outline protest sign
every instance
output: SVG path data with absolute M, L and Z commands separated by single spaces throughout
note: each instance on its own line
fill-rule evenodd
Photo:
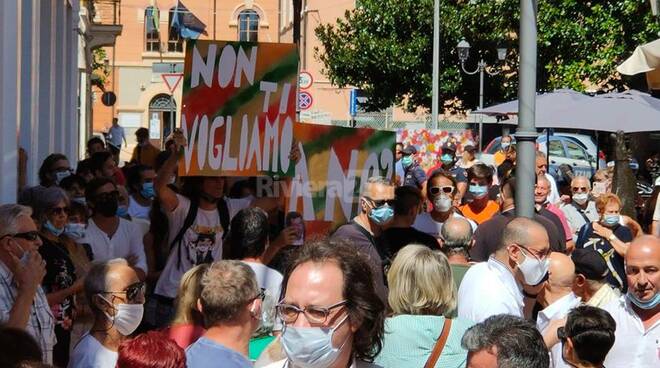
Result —
M 304 221 L 330 221 L 336 224 L 345 223 L 358 213 L 357 200 L 367 179 L 372 176 L 381 176 L 391 179 L 394 171 L 394 157 L 395 133 L 365 128 L 354 128 L 298 123 L 294 129 L 294 139 L 298 145 L 301 155 L 295 166 L 295 177 L 288 183 L 287 198 L 287 211 L 296 211 L 302 214 Z
M 298 54 L 295 44 L 286 44 L 189 40 L 186 47 L 181 128 L 188 143 L 179 167 L 180 176 L 197 175 L 210 176 L 293 175 L 293 166 L 289 159 L 292 143 L 296 109 L 296 89 L 298 66 Z

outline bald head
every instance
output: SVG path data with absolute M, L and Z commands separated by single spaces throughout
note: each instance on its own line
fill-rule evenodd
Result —
M 630 245 L 626 253 L 625 260 L 626 275 L 628 283 L 629 292 L 633 293 L 637 300 L 644 302 L 652 300 L 656 294 L 660 293 L 660 272 L 657 270 L 660 269 L 660 238 L 649 235 L 645 235 L 635 239 Z
M 535 238 L 539 236 L 545 236 L 545 243 L 549 243 L 546 230 L 542 225 L 534 220 L 522 217 L 518 217 L 509 222 L 505 227 L 502 236 L 502 240 L 499 249 L 502 249 L 512 244 L 516 244 L 528 247 L 533 245 Z
M 449 217 L 447 221 L 443 225 L 441 229 L 441 235 L 444 242 L 444 246 L 449 248 L 464 247 L 468 246 L 471 241 L 473 233 L 471 225 L 465 218 L 459 217 Z
M 591 190 L 591 186 L 589 180 L 584 176 L 576 176 L 572 179 L 571 183 L 571 187 L 585 187 Z
M 575 276 L 575 266 L 570 257 L 562 253 L 554 252 L 549 255 L 549 268 L 548 272 L 549 274 L 548 283 L 554 288 L 564 288 L 570 290 L 572 287 Z

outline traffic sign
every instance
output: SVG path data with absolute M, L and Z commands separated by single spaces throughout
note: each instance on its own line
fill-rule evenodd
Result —
M 304 90 L 309 88 L 311 87 L 313 83 L 313 78 L 312 76 L 309 72 L 303 71 L 299 73 L 299 79 L 298 84 L 299 82 L 299 88 Z
M 115 96 L 114 92 L 108 91 L 103 93 L 101 98 L 102 102 L 105 106 L 112 106 L 115 104 L 116 100 L 116 94 Z
M 304 91 L 300 91 L 302 92 L 299 92 L 299 106 L 300 110 L 306 110 L 310 108 L 313 104 L 313 99 L 312 95 L 308 92 Z
M 167 86 L 170 92 L 173 93 L 182 79 L 183 78 L 183 74 L 179 73 L 164 73 L 163 75 L 162 73 L 162 78 Z

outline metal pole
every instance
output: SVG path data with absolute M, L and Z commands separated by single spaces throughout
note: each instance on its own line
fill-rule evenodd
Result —
M 515 136 L 517 141 L 516 191 L 515 195 L 516 211 L 517 216 L 532 218 L 534 214 L 535 153 L 535 141 L 537 136 L 535 122 L 536 65 L 537 57 L 537 30 L 536 15 L 537 9 L 535 0 L 520 0 L 521 11 L 520 26 L 520 58 L 519 81 L 519 122 Z
M 439 107 L 438 95 L 439 89 L 439 39 L 439 0 L 434 0 L 434 8 L 433 31 L 433 51 L 432 92 L 432 124 L 435 129 L 439 129 L 438 121 Z
M 482 60 L 480 60 L 479 65 L 480 78 L 479 97 L 479 110 L 483 110 L 484 90 L 484 78 L 485 62 Z M 479 129 L 479 152 L 482 152 L 483 130 L 483 114 L 480 114 Z

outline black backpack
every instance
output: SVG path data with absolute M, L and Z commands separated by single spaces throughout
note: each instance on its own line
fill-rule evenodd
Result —
M 190 199 L 190 208 L 184 220 L 183 225 L 170 245 L 170 253 L 175 246 L 177 246 L 177 268 L 181 268 L 181 262 L 182 240 L 185 233 L 195 220 L 199 206 L 199 199 Z M 228 206 L 224 197 L 217 201 L 217 208 L 221 225 L 223 229 L 223 235 L 222 239 L 224 240 L 229 232 L 230 220 Z

